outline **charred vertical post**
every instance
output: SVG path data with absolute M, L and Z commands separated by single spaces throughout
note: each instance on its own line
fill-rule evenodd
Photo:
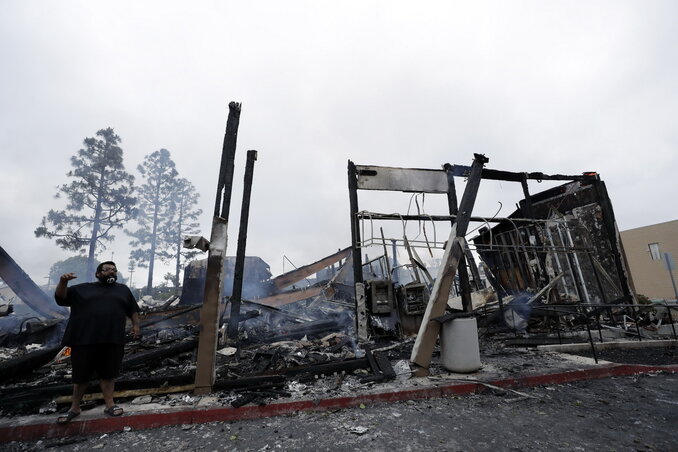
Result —
M 602 301 L 604 304 L 608 304 L 608 300 L 597 269 L 592 254 L 591 250 L 587 250 L 586 254 L 587 254 L 596 282 L 598 288 L 601 296 Z
M 395 239 L 391 239 L 392 249 L 392 268 L 393 276 L 392 274 L 393 280 L 395 283 L 399 282 L 398 271 L 397 250 L 396 240 Z
M 348 165 L 348 179 L 349 197 L 350 209 L 351 231 L 353 255 L 353 261 L 354 283 L 363 283 L 362 270 L 362 262 L 361 253 L 359 249 L 359 244 L 361 239 L 360 235 L 358 214 L 357 171 L 355 164 L 349 160 Z
M 468 273 L 466 265 L 466 260 L 464 255 L 461 255 L 459 262 L 458 271 L 462 304 L 463 310 L 467 312 L 472 312 L 471 290 Z M 458 208 L 453 167 L 449 164 L 445 164 L 444 167 L 447 176 L 448 186 L 447 196 L 449 213 L 456 216 L 458 213 Z M 457 220 L 452 220 L 452 225 L 454 225 Z
M 235 156 L 240 114 L 241 112 L 241 104 L 236 102 L 230 102 L 228 119 L 222 149 L 222 155 L 218 183 L 217 194 L 215 203 L 214 216 L 220 216 L 228 221 L 232 191 Z
M 359 341 L 367 339 L 366 323 L 367 319 L 365 300 L 365 296 L 364 283 L 362 273 L 362 262 L 361 251 L 359 246 L 361 238 L 360 235 L 358 213 L 358 198 L 357 169 L 354 163 L 348 160 L 348 180 L 350 211 L 351 231 L 352 244 L 351 242 L 353 263 L 354 283 L 356 302 L 356 330 Z
M 484 288 L 476 262 L 474 257 L 471 252 L 470 248 L 467 247 L 465 250 L 465 255 L 467 262 L 468 267 L 470 270 L 473 277 L 473 286 L 476 288 L 473 290 L 479 290 Z
M 534 211 L 530 194 L 527 182 L 526 176 L 524 173 L 523 176 L 520 180 L 524 196 L 525 203 L 524 212 L 524 217 L 534 219 Z
M 219 312 L 223 283 L 223 275 L 224 259 L 226 254 L 228 217 L 230 206 L 234 163 L 241 104 L 232 101 L 229 105 L 229 112 L 223 146 L 210 242 L 203 300 L 200 317 L 200 329 L 195 378 L 195 394 L 206 394 L 211 392 L 215 379 L 215 357 L 218 334 Z
M 521 181 L 521 185 L 523 190 L 525 202 L 524 207 L 524 213 L 527 218 L 534 219 L 536 218 L 527 182 L 527 175 L 523 174 Z M 535 269 L 537 283 L 535 289 L 539 289 L 539 286 L 547 282 L 546 272 L 541 270 L 546 268 L 545 261 L 545 255 L 538 252 L 540 251 L 535 251 L 535 255 L 539 264 Z M 536 227 L 533 227 L 534 231 L 535 245 L 540 248 L 544 246 Z M 529 235 L 530 228 L 526 227 L 526 230 Z M 521 232 L 516 231 L 518 235 Z
M 257 151 L 253 150 L 247 151 L 246 171 L 245 169 L 242 209 L 240 219 L 240 226 L 234 274 L 234 280 L 231 300 L 231 313 L 228 328 L 228 337 L 231 339 L 237 339 L 243 280 L 245 259 L 249 212 L 254 169 L 254 164 L 257 159 Z

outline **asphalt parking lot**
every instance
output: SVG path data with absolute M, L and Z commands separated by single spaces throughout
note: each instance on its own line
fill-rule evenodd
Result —
M 138 431 L 131 427 L 122 432 L 28 442 L 11 442 L 0 445 L 0 450 L 24 451 L 41 450 L 80 451 L 98 450 L 105 451 L 133 450 L 138 451 L 215 451 L 228 450 L 241 451 L 294 450 L 335 451 L 371 450 L 510 451 L 678 451 L 678 375 L 667 373 L 638 376 L 605 378 L 558 385 L 549 385 L 515 390 L 493 389 L 482 393 L 433 399 L 364 405 L 354 408 L 320 412 L 306 412 L 262 419 L 168 426 Z

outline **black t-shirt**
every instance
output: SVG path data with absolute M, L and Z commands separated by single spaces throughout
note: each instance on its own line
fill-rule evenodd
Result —
M 98 282 L 77 284 L 67 289 L 67 297 L 63 299 L 55 296 L 57 304 L 61 306 L 70 306 L 71 310 L 70 317 L 61 343 L 66 346 L 98 344 L 103 343 L 124 344 L 126 318 L 139 311 L 137 303 L 128 287 L 122 284 L 105 284 Z

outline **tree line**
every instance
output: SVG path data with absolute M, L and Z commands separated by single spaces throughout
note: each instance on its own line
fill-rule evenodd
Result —
M 36 236 L 51 239 L 61 248 L 87 255 L 86 279 L 92 281 L 97 263 L 96 256 L 106 249 L 106 245 L 115 239 L 114 230 L 122 228 L 131 239 L 129 243 L 133 248 L 129 255 L 130 269 L 137 267 L 148 268 L 146 293 L 151 293 L 153 286 L 153 274 L 157 260 L 174 264 L 174 273 L 165 277 L 173 283 L 176 291 L 180 285 L 180 273 L 186 261 L 194 257 L 197 251 L 182 249 L 183 236 L 198 233 L 198 218 L 202 211 L 197 207 L 199 195 L 190 181 L 180 176 L 168 149 L 160 149 L 145 156 L 143 162 L 137 166 L 140 184 L 135 184 L 136 177 L 126 171 L 123 162 L 123 151 L 120 145 L 121 139 L 111 127 L 97 131 L 95 137 L 84 138 L 84 146 L 70 159 L 72 168 L 67 174 L 70 182 L 57 187 L 55 198 L 66 197 L 66 207 L 61 210 L 50 209 L 34 232 Z

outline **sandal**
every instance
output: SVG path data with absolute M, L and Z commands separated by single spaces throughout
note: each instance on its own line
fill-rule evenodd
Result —
M 106 408 L 102 411 L 106 414 L 110 416 L 114 416 L 115 417 L 120 416 L 123 414 L 123 410 L 120 406 L 115 405 L 109 408 Z
M 66 424 L 72 421 L 73 419 L 81 414 L 80 412 L 74 412 L 69 410 L 66 414 L 58 417 L 56 423 L 61 425 Z

